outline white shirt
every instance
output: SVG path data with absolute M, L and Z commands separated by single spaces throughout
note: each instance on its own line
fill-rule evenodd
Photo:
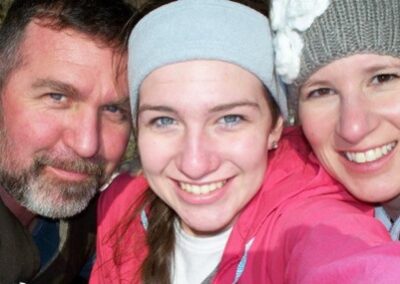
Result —
M 400 218 L 399 218 L 394 222 L 392 222 L 388 215 L 382 206 L 377 206 L 379 207 L 375 207 L 375 218 L 379 220 L 385 226 L 387 230 L 390 234 L 392 240 L 396 241 L 400 240 Z
M 226 244 L 232 229 L 223 232 L 217 235 L 209 237 L 198 237 L 190 235 L 183 231 L 178 222 L 175 222 L 175 229 L 176 238 L 175 251 L 175 256 L 172 274 L 172 283 L 177 284 L 199 284 L 215 270 L 220 261 Z

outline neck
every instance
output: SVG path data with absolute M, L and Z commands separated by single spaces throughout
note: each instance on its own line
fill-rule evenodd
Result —
M 393 199 L 389 201 L 382 204 L 383 207 L 390 218 L 394 221 L 400 216 L 400 196 L 398 196 Z
M 17 202 L 4 188 L 0 186 L 0 197 L 2 201 L 5 205 L 14 215 L 21 223 L 24 227 L 29 228 L 31 224 L 32 225 L 35 218 L 35 214 L 31 212 Z

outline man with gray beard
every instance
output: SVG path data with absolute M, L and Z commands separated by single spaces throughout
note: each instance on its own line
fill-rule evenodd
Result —
M 125 44 L 128 22 L 133 12 L 131 7 L 120 0 L 15 0 L 0 29 L 0 280 L 1 284 L 25 282 L 30 283 L 78 283 L 82 268 L 94 252 L 95 226 L 95 203 L 91 201 L 98 191 L 110 178 L 118 165 L 127 145 L 131 129 L 126 74 L 126 49 Z

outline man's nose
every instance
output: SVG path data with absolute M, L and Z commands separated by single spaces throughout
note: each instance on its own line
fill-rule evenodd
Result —
M 99 119 L 97 112 L 93 111 L 89 111 L 84 114 L 80 116 L 78 115 L 69 120 L 69 125 L 67 125 L 64 134 L 64 143 L 77 154 L 81 157 L 86 158 L 94 157 L 99 150 L 100 144 L 100 124 Z

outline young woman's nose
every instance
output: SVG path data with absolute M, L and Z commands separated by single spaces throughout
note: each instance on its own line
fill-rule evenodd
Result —
M 218 154 L 218 145 L 205 132 L 189 132 L 183 137 L 179 154 L 176 161 L 178 169 L 189 178 L 195 180 L 200 179 L 216 170 L 220 164 L 220 158 Z

